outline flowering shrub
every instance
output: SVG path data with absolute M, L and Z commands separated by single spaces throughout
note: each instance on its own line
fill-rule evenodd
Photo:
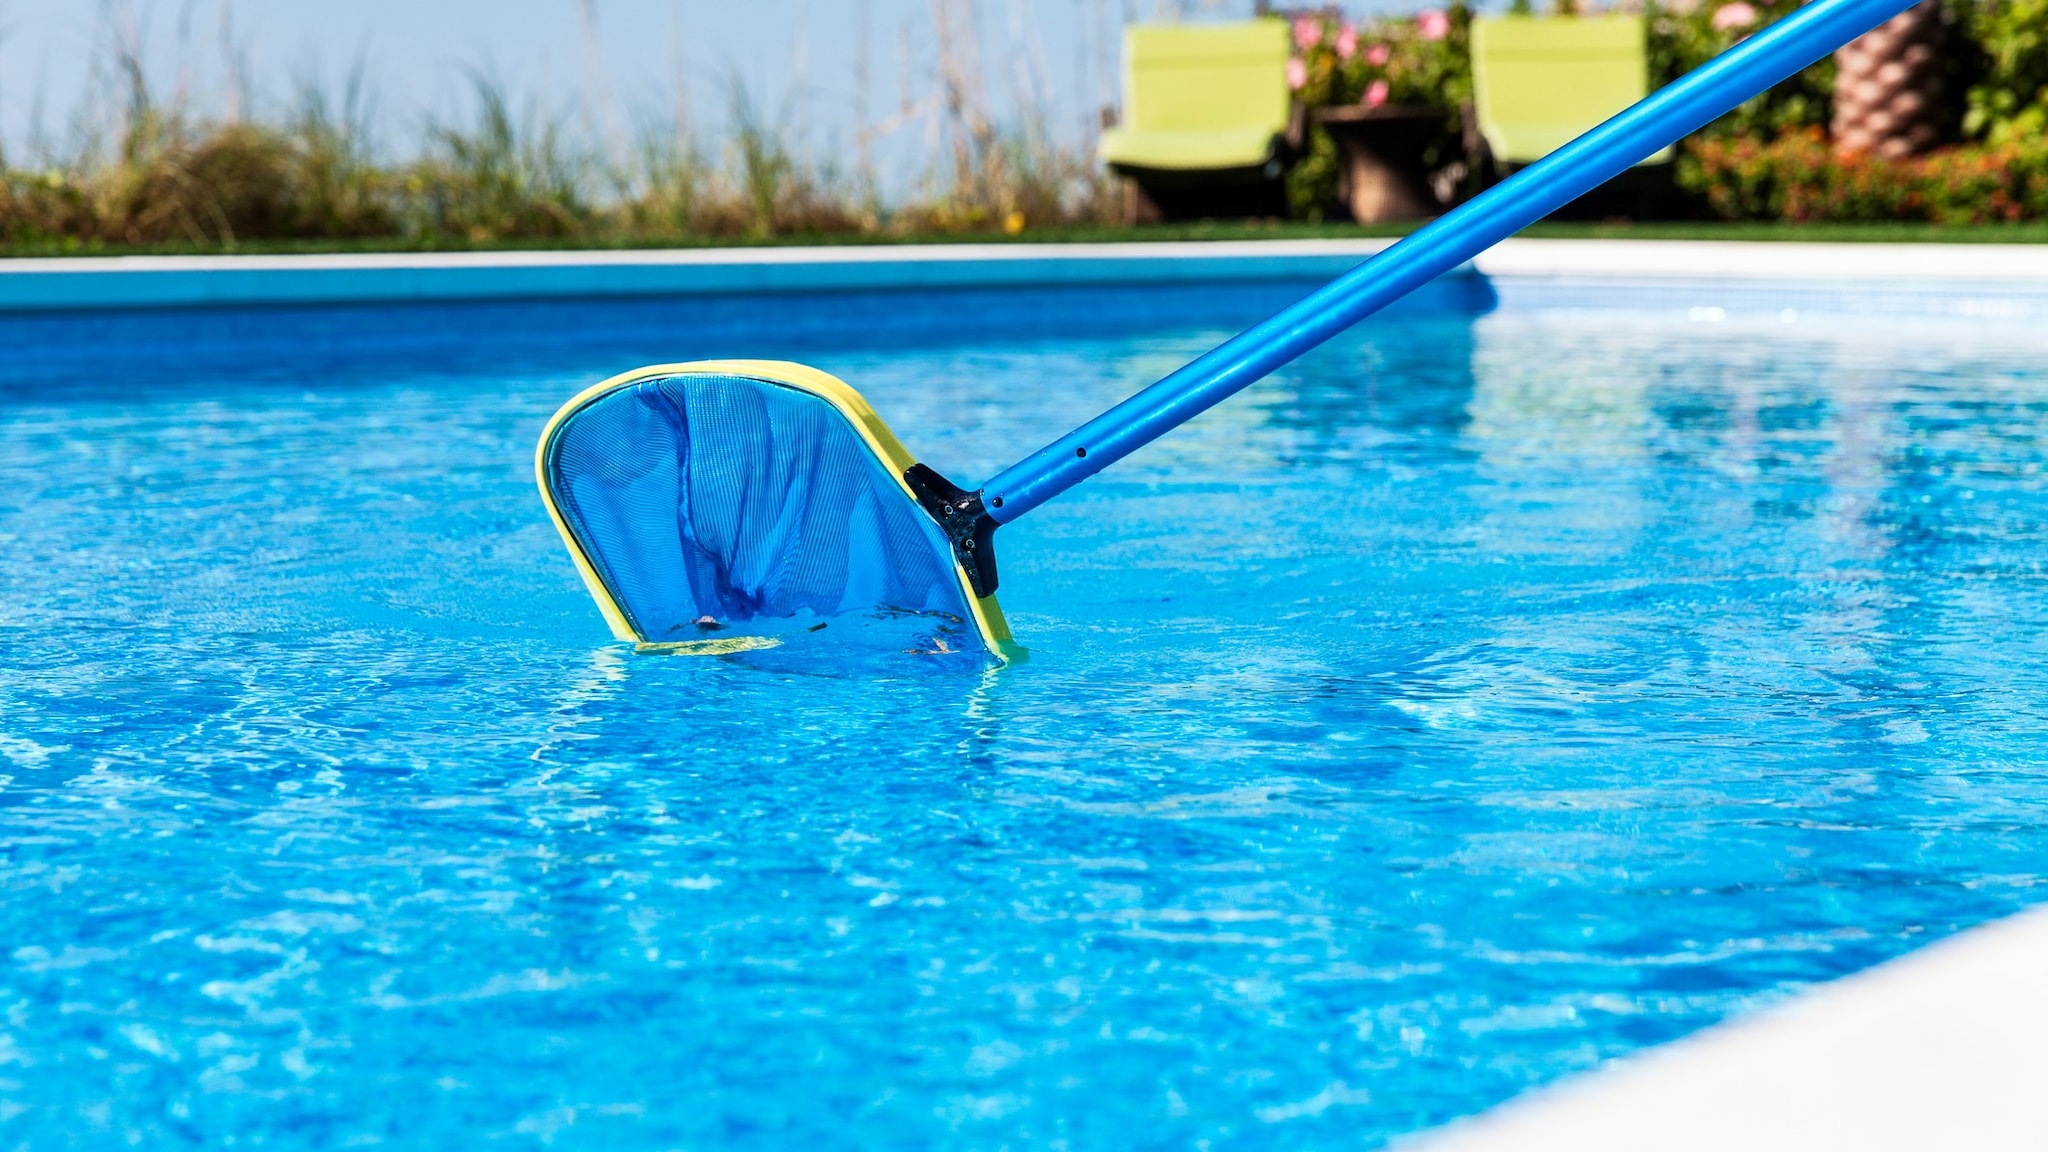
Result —
M 1943 74 L 1943 118 L 1966 139 L 1983 139 L 1995 144 L 2021 141 L 2048 133 L 2048 0 L 1941 0 L 1944 35 L 1939 60 Z M 1799 0 L 1648 0 L 1648 43 L 1653 83 L 1668 83 L 1754 31 L 1799 7 Z M 1831 56 L 1740 108 L 1704 131 L 1708 137 L 1747 133 L 1773 140 L 1788 132 L 1828 123 L 1835 67 Z
M 1887 160 L 1868 154 L 1837 154 L 1818 127 L 1788 133 L 1769 143 L 1745 136 L 1713 137 L 1693 140 L 1679 164 L 1680 184 L 1701 196 L 1714 213 L 1726 218 L 1813 222 L 1926 221 L 1945 224 L 1983 224 L 2048 218 L 2048 141 L 2038 137 L 1995 145 L 1950 147 L 1910 160 Z
M 1381 14 L 1357 25 L 1330 11 L 1298 14 L 1292 21 L 1294 52 L 1288 66 L 1288 84 L 1308 108 L 1344 105 L 1417 108 L 1438 111 L 1444 118 L 1444 128 L 1423 158 L 1431 168 L 1443 167 L 1462 158 L 1461 115 L 1472 94 L 1469 43 L 1470 9 L 1459 3 L 1447 9 L 1428 9 L 1408 18 Z M 1288 174 L 1289 201 L 1296 215 L 1317 220 L 1336 196 L 1338 164 L 1336 145 L 1319 127 L 1310 131 L 1305 154 Z
M 1699 197 L 1710 212 L 1728 218 L 1850 221 L 1899 219 L 1959 223 L 2048 218 L 2048 0 L 1942 0 L 1947 33 L 1942 54 L 1948 123 L 1982 145 L 1946 149 L 1906 163 L 1834 155 L 1823 135 L 1831 114 L 1835 64 L 1827 57 L 1723 117 L 1691 138 L 1678 164 L 1679 185 Z M 1460 114 L 1471 93 L 1468 8 L 1457 6 L 1404 18 L 1381 16 L 1356 25 L 1329 11 L 1295 15 L 1288 83 L 1308 107 L 1350 104 L 1431 108 L 1445 114 L 1445 129 L 1425 159 L 1434 169 L 1461 159 Z M 1800 6 L 1804 0 L 1643 0 L 1652 88 L 1669 83 Z M 1289 175 L 1289 197 L 1297 215 L 1317 217 L 1335 197 L 1337 149 L 1325 133 L 1314 131 L 1305 154 Z M 1562 15 L 1578 11 L 1576 0 L 1551 0 Z
M 1326 12 L 1297 15 L 1293 21 L 1294 56 L 1289 64 L 1289 84 L 1309 107 L 1350 104 L 1417 106 L 1437 109 L 1454 118 L 1470 97 L 1469 10 L 1458 4 L 1447 10 L 1427 10 L 1410 17 L 1376 16 L 1360 26 Z
M 1802 0 L 1650 0 L 1644 10 L 1652 89 L 1675 80 L 1766 25 L 1799 8 Z M 1703 131 L 1704 136 L 1751 135 L 1770 140 L 1792 131 L 1828 123 L 1835 69 L 1832 57 L 1827 57 L 1770 90 L 1750 100 Z

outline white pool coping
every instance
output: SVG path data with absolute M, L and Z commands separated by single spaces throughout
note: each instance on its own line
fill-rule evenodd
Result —
M 1783 1149 L 1804 1152 L 2048 1149 L 2048 908 L 1992 923 L 1794 997 L 1781 1005 L 1622 1060 L 1399 1146 L 1406 1152 L 1724 1152 Z
M 1501 243 L 1478 258 L 1477 269 L 1489 277 L 1774 282 L 1845 282 L 1876 284 L 1894 281 L 2048 286 L 2048 244 L 1815 243 L 1772 241 L 1516 240 Z
M 756 294 L 899 290 L 948 290 L 1326 279 L 1393 244 L 1384 238 L 1075 244 L 962 244 L 648 250 L 0 259 L 0 312 L 153 308 Z M 1503 242 L 1453 274 L 1538 285 L 1544 279 L 1623 286 L 1683 282 L 1889 286 L 1961 285 L 1976 291 L 2048 291 L 2048 245 L 1838 243 L 1516 239 Z
M 0 312 L 126 308 L 386 303 L 1016 288 L 1235 282 L 1333 277 L 1388 246 L 1386 240 L 1179 242 L 1175 243 L 872 245 L 645 250 L 0 259 Z

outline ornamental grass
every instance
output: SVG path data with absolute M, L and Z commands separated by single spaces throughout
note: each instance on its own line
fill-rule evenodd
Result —
M 948 165 L 911 181 L 912 192 L 895 204 L 882 202 L 873 173 L 812 161 L 794 144 L 785 119 L 764 115 L 740 85 L 732 86 L 725 132 L 705 141 L 664 120 L 648 121 L 633 140 L 603 147 L 570 129 L 574 120 L 512 97 L 494 79 L 476 74 L 469 117 L 429 123 L 417 155 L 396 160 L 378 152 L 361 84 L 352 80 L 338 96 L 308 88 L 280 116 L 205 118 L 179 102 L 159 100 L 135 56 L 120 59 L 119 117 L 105 134 L 81 136 L 60 153 L 25 165 L 0 154 L 0 246 L 34 250 L 164 247 L 227 251 L 264 241 L 355 241 L 429 248 L 519 243 L 666 244 L 737 238 L 967 234 L 1108 223 L 1115 219 L 1112 186 L 1087 149 L 1062 147 L 1037 130 L 997 128 L 970 98 L 942 108 Z

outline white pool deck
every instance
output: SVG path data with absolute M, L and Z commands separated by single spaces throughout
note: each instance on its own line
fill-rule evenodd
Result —
M 1792 997 L 1775 1007 L 1566 1080 L 1481 1115 L 1401 1142 L 1407 1152 L 1626 1152 L 1717 1150 L 2048 1149 L 2048 908 L 1967 931 L 1892 962 Z M 585 252 L 0 259 L 0 313 L 180 307 L 288 305 L 1209 283 L 1329 278 L 1390 245 L 1385 239 L 1057 245 L 988 244 Z M 2048 323 L 2048 245 L 1508 240 L 1451 275 L 1487 277 L 1504 300 L 1691 301 L 1719 318 L 1718 300 L 1776 310 L 1795 300 L 1866 311 L 1959 314 L 2023 324 Z
M 2048 910 L 2036 910 L 1960 934 L 1896 960 L 1806 992 L 1770 1009 L 1617 1062 L 1401 1145 L 1402 1152 L 1675 1152 L 1780 1149 L 1808 1152 L 1886 1152 L 1896 1150 L 2048 1150 Z
M 1235 282 L 1332 277 L 1389 246 L 1392 240 L 1304 240 L 1074 244 L 959 244 L 656 250 L 0 259 L 0 312 L 190 307 L 465 301 Z M 2017 291 L 2048 297 L 2048 245 L 1516 240 L 1502 243 L 1451 275 L 1477 276 L 1534 287 L 1559 279 L 1621 287 L 1669 284 L 1827 285 L 1880 294 L 1934 286 L 1999 298 Z

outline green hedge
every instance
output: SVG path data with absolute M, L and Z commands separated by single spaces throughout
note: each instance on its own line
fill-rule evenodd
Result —
M 1809 222 L 1923 221 L 1941 224 L 1984 224 L 2048 218 L 2048 142 L 2038 138 L 1952 147 L 1915 159 L 1891 162 L 1871 155 L 1842 156 L 1817 129 L 1804 129 L 1768 142 L 1738 135 L 1693 141 L 1679 166 L 1682 185 L 1701 196 L 1715 214 L 1728 219 Z

